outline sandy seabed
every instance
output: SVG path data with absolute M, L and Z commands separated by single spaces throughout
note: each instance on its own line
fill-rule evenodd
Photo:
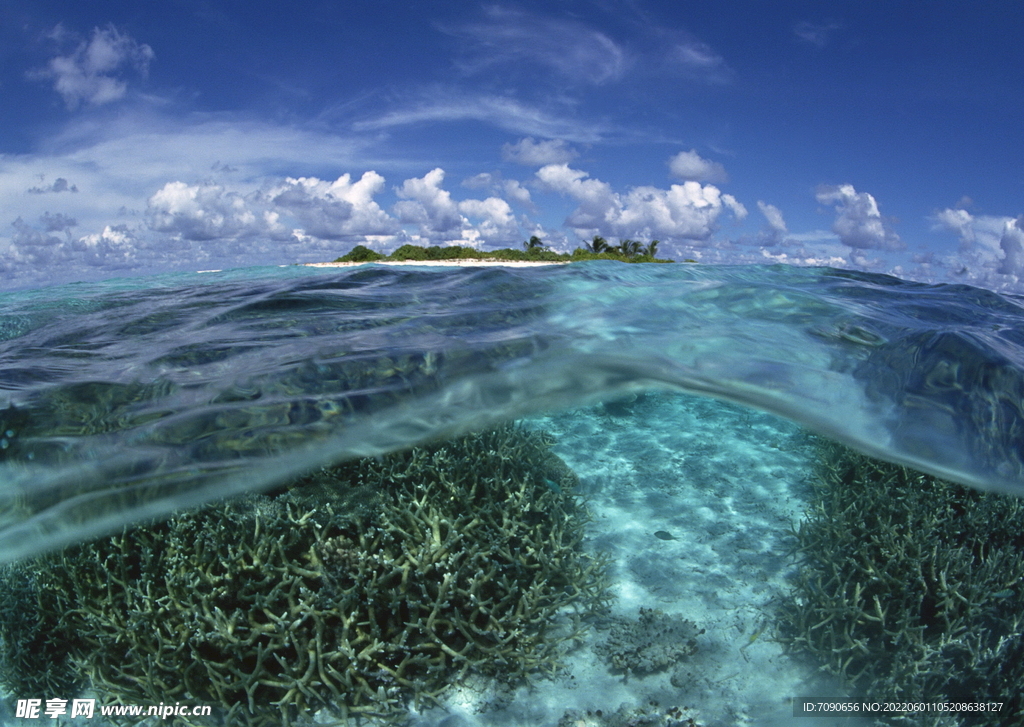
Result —
M 669 668 L 642 676 L 617 673 L 599 654 L 599 645 L 609 632 L 597 627 L 566 655 L 565 668 L 556 676 L 508 692 L 485 685 L 451 688 L 444 707 L 412 715 L 410 727 L 613 727 L 624 724 L 687 725 L 691 716 L 699 727 L 864 727 L 865 721 L 854 717 L 794 717 L 792 702 L 820 694 L 838 698 L 843 694 L 832 680 L 816 672 L 818 665 L 786 653 L 775 632 L 777 609 L 788 593 L 795 567 L 789 530 L 807 508 L 815 465 L 814 440 L 803 428 L 778 417 L 707 399 L 667 393 L 651 393 L 626 406 L 598 406 L 526 420 L 524 425 L 551 433 L 555 452 L 580 476 L 580 490 L 593 516 L 585 546 L 610 558 L 614 616 L 635 620 L 641 607 L 685 617 L 704 630 L 694 654 Z M 686 718 L 663 720 L 621 717 L 635 710 L 665 715 L 672 707 Z

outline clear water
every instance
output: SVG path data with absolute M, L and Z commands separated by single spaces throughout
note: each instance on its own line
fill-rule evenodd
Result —
M 676 390 L 706 395 L 772 412 L 877 456 L 980 488 L 1024 493 L 1021 435 L 1024 424 L 1024 309 L 1019 298 L 964 286 L 917 284 L 886 276 L 821 268 L 642 265 L 597 262 L 524 269 L 361 266 L 341 269 L 259 268 L 72 285 L 0 295 L 0 559 L 12 560 L 103 532 L 133 520 L 235 493 L 264 488 L 306 469 L 345 458 L 372 455 L 534 414 L 583 406 L 642 390 Z

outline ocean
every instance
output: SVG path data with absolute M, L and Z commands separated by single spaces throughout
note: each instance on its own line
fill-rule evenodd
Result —
M 791 724 L 795 700 L 816 693 L 843 695 L 847 667 L 823 669 L 776 629 L 774 612 L 799 579 L 794 534 L 814 501 L 823 442 L 838 442 L 876 460 L 998 497 L 1023 495 L 1024 299 L 961 285 L 926 285 L 883 275 L 823 268 L 585 263 L 531 268 L 273 267 L 114 280 L 0 294 L 0 560 L 15 568 L 56 551 L 205 505 L 277 489 L 285 482 L 357 459 L 368 463 L 516 422 L 520 432 L 536 432 L 574 474 L 570 482 L 540 476 L 536 497 L 577 498 L 589 509 L 581 549 L 602 553 L 608 576 L 604 626 L 578 638 L 557 673 L 524 685 L 458 679 L 428 705 L 409 705 L 402 719 L 424 725 L 684 725 Z M 626 618 L 676 635 L 689 628 L 686 643 L 662 666 L 609 666 L 609 639 L 624 639 Z M 1000 608 L 1021 598 L 1016 580 L 991 587 Z M 801 717 L 797 724 L 833 724 L 835 718 Z M 949 694 L 892 695 L 939 702 Z M 917 717 L 906 724 L 956 724 Z M 190 698 L 179 689 L 160 702 Z M 282 721 L 305 719 L 282 710 Z M 22 696 L 7 689 L 11 706 Z

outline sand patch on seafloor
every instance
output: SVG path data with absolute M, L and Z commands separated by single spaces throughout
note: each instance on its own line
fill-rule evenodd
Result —
M 688 619 L 705 631 L 697 637 L 697 651 L 670 667 L 649 674 L 631 675 L 614 670 L 600 651 L 609 631 L 595 627 L 566 658 L 565 669 L 552 679 L 539 678 L 531 685 L 505 691 L 485 681 L 453 688 L 444 698 L 445 708 L 414 713 L 409 727 L 609 727 L 620 724 L 685 725 L 687 720 L 645 719 L 639 713 L 663 714 L 675 707 L 704 727 L 835 727 L 836 717 L 793 717 L 792 700 L 817 694 L 840 697 L 840 690 L 805 660 L 788 655 L 775 637 L 775 607 L 788 590 L 795 563 L 789 556 L 789 528 L 806 508 L 815 462 L 813 441 L 806 431 L 787 420 L 712 400 L 660 393 L 643 396 L 629 406 L 594 407 L 527 420 L 526 426 L 550 432 L 555 440 L 553 450 L 580 476 L 580 491 L 593 515 L 586 547 L 609 555 L 614 617 L 635 620 L 642 607 Z M 863 719 L 843 717 L 842 727 L 864 727 Z M 634 720 L 610 717 L 615 713 L 638 712 Z

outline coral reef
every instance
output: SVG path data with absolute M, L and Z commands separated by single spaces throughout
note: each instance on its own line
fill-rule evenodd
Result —
M 73 668 L 106 700 L 131 704 L 187 700 L 217 705 L 222 723 L 260 727 L 295 723 L 324 708 L 340 717 L 400 714 L 408 700 L 433 700 L 451 683 L 473 672 L 513 681 L 556 669 L 564 646 L 582 629 L 581 617 L 602 607 L 606 599 L 603 559 L 582 553 L 585 508 L 572 493 L 576 476 L 549 449 L 542 435 L 511 426 L 376 459 L 358 460 L 315 472 L 269 496 L 258 495 L 179 514 L 167 521 L 134 528 L 3 572 L 3 590 L 31 573 L 48 588 L 49 604 L 22 591 L 20 608 L 36 612 L 56 638 L 66 638 Z
M 873 460 L 836 444 L 822 444 L 820 475 L 813 504 L 795 533 L 800 566 L 794 590 L 781 609 L 780 635 L 792 650 L 810 652 L 822 662 L 823 669 L 842 678 L 857 697 L 877 701 L 1003 702 L 1000 712 L 921 713 L 906 717 L 887 716 L 885 724 L 1017 725 L 1024 706 L 1020 689 L 1024 676 L 1024 502 L 1013 497 L 976 491 L 901 467 Z
M 630 674 L 643 675 L 660 671 L 695 653 L 697 649 L 696 637 L 704 633 L 704 629 L 698 629 L 694 623 L 678 615 L 670 615 L 654 609 L 640 608 L 638 619 L 634 621 L 622 618 L 613 619 L 609 634 L 606 639 L 595 647 L 595 651 L 609 662 L 614 669 Z
M 45 699 L 54 695 L 77 692 L 81 687 L 81 681 L 72 670 L 68 652 L 68 644 L 60 627 L 61 614 L 59 596 L 40 577 L 40 570 L 34 562 L 0 567 L 0 684 L 19 698 Z

